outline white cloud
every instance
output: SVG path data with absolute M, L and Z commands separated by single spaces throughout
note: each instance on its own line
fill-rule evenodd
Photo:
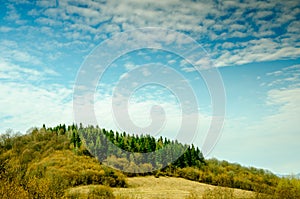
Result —
M 66 89 L 63 85 L 49 84 L 45 84 L 48 86 L 44 86 L 44 81 L 53 76 L 59 75 L 56 72 L 50 69 L 41 70 L 37 70 L 29 68 L 21 67 L 18 65 L 10 63 L 0 58 L 0 91 L 1 95 L 0 100 L 0 116 L 1 125 L 0 132 L 4 132 L 7 128 L 12 128 L 17 131 L 25 132 L 29 128 L 33 126 L 41 126 L 43 123 L 51 125 L 56 125 L 62 121 L 71 122 L 72 114 L 70 96 L 71 98 L 72 89 Z
M 25 132 L 28 128 L 35 126 L 40 127 L 44 123 L 50 126 L 53 126 L 63 122 L 70 124 L 73 120 L 72 115 L 72 104 L 69 99 L 73 90 L 61 87 L 61 85 L 57 86 L 47 85 L 47 88 L 43 88 L 35 86 L 31 84 L 21 83 L 6 82 L 2 82 L 0 86 L 0 91 L 1 95 L 0 100 L 0 111 L 2 118 L 0 118 L 1 122 L 1 127 L 0 131 L 3 132 L 7 129 L 11 128 L 17 131 Z
M 282 75 L 283 72 L 281 71 L 273 71 L 275 72 L 270 72 L 265 75 L 269 76 L 278 76 Z
M 294 65 L 283 68 L 280 70 L 275 71 L 267 73 L 266 76 L 275 77 L 276 77 L 276 79 L 271 81 L 272 82 L 265 82 L 264 85 L 266 85 L 270 87 L 274 87 L 275 86 L 278 88 L 284 89 L 289 88 L 295 88 L 299 87 L 300 83 L 300 65 L 298 64 L 299 65 Z
M 39 81 L 39 82 L 46 79 L 50 76 L 55 76 L 59 75 L 58 73 L 50 69 L 41 70 L 37 70 L 29 68 L 21 67 L 17 65 L 8 62 L 0 58 L 0 80 L 5 81 L 20 81 L 25 82 L 29 81 L 33 82 L 35 81 Z
M 40 17 L 36 19 L 35 22 L 36 22 L 43 25 L 52 26 L 52 27 L 55 26 L 59 26 L 63 25 L 63 23 L 57 20 L 52 19 L 44 17 Z
M 14 29 L 6 26 L 1 26 L 0 28 L 0 32 L 5 32 L 5 33 L 9 32 L 13 30 Z
M 134 69 L 138 67 L 139 66 L 137 66 L 131 62 L 127 62 L 127 64 L 126 62 L 124 66 L 126 70 L 130 70 L 129 71 Z
M 169 64 L 171 65 L 177 62 L 177 61 L 173 59 L 174 60 L 169 60 L 168 63 Z
M 9 40 L 0 40 L 0 54 L 1 58 L 6 60 L 13 61 L 11 60 L 24 63 L 29 63 L 35 65 L 39 65 L 42 63 L 39 58 L 35 56 L 28 53 L 27 49 L 24 49 L 20 50 L 19 46 L 17 43 L 17 42 Z
M 37 2 L 36 0 L 36 5 L 42 7 L 47 8 L 51 7 L 55 7 L 56 5 L 56 1 L 52 1 L 42 0 L 38 0 Z
M 298 21 L 294 21 L 290 23 L 287 29 L 288 32 L 290 32 L 294 33 L 299 34 L 300 30 L 300 22 Z
M 15 22 L 19 20 L 20 17 L 15 8 L 12 4 L 8 4 L 10 5 L 7 5 L 8 10 L 9 10 L 6 14 L 6 15 L 5 19 L 11 21 L 15 21 Z
M 142 72 L 143 76 L 147 77 L 148 76 L 149 76 L 153 73 L 150 71 L 146 68 L 142 68 Z
M 270 61 L 275 60 L 292 58 L 296 58 L 300 56 L 300 48 L 292 46 L 282 46 L 282 44 L 276 42 L 271 39 L 262 38 L 257 40 L 252 40 L 248 42 L 243 42 L 240 44 L 246 47 L 240 49 L 236 49 L 231 51 L 225 50 L 219 52 L 220 56 L 216 60 L 216 66 L 226 66 L 239 65 L 253 62 Z
M 225 49 L 231 49 L 235 47 L 236 45 L 234 43 L 230 42 L 225 42 L 222 44 L 222 48 Z
M 273 14 L 273 12 L 271 11 L 260 11 L 256 13 L 254 13 L 256 14 L 252 16 L 257 19 L 262 18 L 268 17 L 269 16 Z

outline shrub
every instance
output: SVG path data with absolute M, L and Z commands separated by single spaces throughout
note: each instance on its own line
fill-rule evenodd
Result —
M 279 182 L 275 192 L 275 198 L 285 199 L 289 199 L 300 198 L 300 180 L 295 178 L 284 178 L 279 181 L 281 182 Z
M 18 182 L 14 180 L 15 181 L 10 181 L 6 179 L 5 179 L 0 176 L 0 195 L 2 199 L 19 198 L 26 199 L 30 198 L 28 193 Z

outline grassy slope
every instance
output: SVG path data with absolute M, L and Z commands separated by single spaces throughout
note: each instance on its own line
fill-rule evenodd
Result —
M 114 193 L 117 197 L 122 198 L 144 198 L 148 199 L 157 198 L 170 198 L 174 199 L 178 198 L 179 199 L 191 197 L 191 193 L 194 196 L 191 198 L 202 198 L 201 196 L 209 190 L 216 189 L 216 186 L 209 185 L 180 178 L 170 177 L 162 177 L 156 178 L 152 176 L 145 177 L 138 177 L 128 178 L 128 182 L 129 186 L 128 188 L 113 188 Z M 227 191 L 233 191 L 233 195 L 238 198 L 250 198 L 254 196 L 253 192 L 236 189 L 231 189 L 227 188 Z

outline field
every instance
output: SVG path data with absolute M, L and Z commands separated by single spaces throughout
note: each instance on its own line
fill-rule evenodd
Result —
M 255 195 L 251 192 L 237 189 L 222 188 L 214 186 L 192 181 L 181 178 L 169 177 L 162 177 L 156 178 L 152 176 L 146 177 L 138 177 L 128 178 L 129 188 L 113 188 L 114 195 L 120 198 L 144 198 L 148 199 L 157 198 L 162 198 L 166 199 L 168 198 L 172 199 L 193 198 L 200 198 L 204 195 L 209 196 L 210 192 L 214 192 L 218 191 L 220 192 L 227 193 L 227 195 L 232 195 L 236 198 L 251 198 Z

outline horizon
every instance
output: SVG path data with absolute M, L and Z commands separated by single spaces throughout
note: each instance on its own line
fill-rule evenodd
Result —
M 300 117 L 300 4 L 294 1 L 278 2 L 274 0 L 269 2 L 252 1 L 248 2 L 232 1 L 213 2 L 175 1 L 158 2 L 131 0 L 126 2 L 110 1 L 77 0 L 45 1 L 23 1 L 9 0 L 0 7 L 1 18 L 0 27 L 0 115 L 0 132 L 4 133 L 8 128 L 24 133 L 30 128 L 35 126 L 80 123 L 98 125 L 103 128 L 132 133 L 142 133 L 174 139 L 180 137 L 179 141 L 188 142 L 206 150 L 206 158 L 214 158 L 265 169 L 277 174 L 300 174 L 300 160 L 296 158 L 300 152 L 300 133 L 297 127 Z M 80 107 L 76 97 L 84 99 L 87 95 L 80 90 L 88 81 L 92 82 L 91 92 L 92 106 L 95 116 L 83 114 L 86 106 Z M 111 60 L 103 72 L 101 78 L 91 69 L 86 67 L 97 50 L 106 45 L 110 47 L 92 63 L 96 66 Z M 216 136 L 207 144 L 206 140 L 212 120 L 218 117 L 222 118 L 218 124 L 222 129 L 215 132 Z M 130 51 L 111 58 L 121 45 L 125 43 Z M 185 129 L 187 136 L 180 135 L 179 131 L 181 118 L 187 118 Z M 126 107 L 116 108 L 113 102 L 125 103 L 124 98 L 127 103 Z M 124 35 L 138 42 L 128 43 L 129 39 L 119 40 Z M 189 48 L 189 42 L 197 43 L 197 48 Z M 211 79 L 205 79 L 211 70 L 214 74 Z M 191 88 L 193 95 L 189 96 L 187 88 Z M 215 95 L 215 85 L 221 86 Z M 197 122 L 196 131 L 192 127 L 193 122 Z M 134 49 L 138 45 L 147 47 L 141 48 Z M 125 116 L 122 108 L 129 112 Z M 175 48 L 179 51 L 167 51 Z M 185 105 L 186 97 L 190 101 Z M 215 107 L 220 112 L 214 113 Z M 141 132 L 144 128 L 149 132 Z M 87 82 L 80 82 L 81 78 Z M 133 123 L 129 126 L 128 121 Z

